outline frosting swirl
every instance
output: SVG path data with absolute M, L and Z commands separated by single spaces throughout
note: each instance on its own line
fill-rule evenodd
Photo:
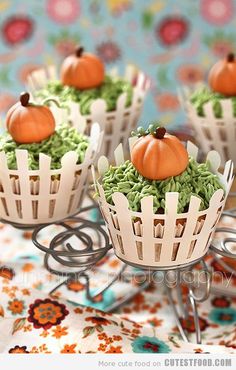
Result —
M 58 127 L 53 135 L 39 143 L 23 144 L 19 144 L 14 141 L 8 133 L 3 134 L 0 139 L 0 151 L 4 151 L 6 155 L 7 159 L 8 169 L 17 169 L 16 157 L 15 152 L 16 149 L 24 149 L 28 150 L 28 163 L 29 169 L 33 170 L 37 170 L 39 167 L 39 154 L 43 153 L 51 157 L 51 169 L 57 169 L 61 168 L 61 159 L 65 153 L 71 151 L 75 151 L 78 155 L 78 164 L 83 162 L 86 151 L 88 147 L 88 138 L 82 134 L 78 132 L 75 128 L 71 127 L 67 124 L 63 124 Z
M 104 82 L 98 87 L 90 89 L 82 90 L 76 89 L 72 87 L 62 85 L 61 81 L 49 81 L 45 88 L 38 90 L 35 94 L 37 98 L 44 99 L 54 96 L 58 97 L 61 105 L 66 107 L 66 102 L 71 101 L 76 102 L 80 104 L 80 111 L 82 115 L 86 115 L 90 113 L 91 104 L 96 100 L 100 98 L 105 100 L 107 107 L 108 112 L 115 110 L 116 106 L 117 100 L 122 93 L 127 93 L 126 107 L 130 106 L 132 101 L 133 88 L 129 82 L 123 79 L 106 76 Z
M 148 180 L 138 173 L 132 163 L 128 160 L 123 164 L 119 166 L 110 166 L 109 170 L 103 175 L 102 184 L 107 202 L 113 205 L 112 196 L 113 192 L 121 192 L 127 197 L 130 209 L 137 212 L 141 210 L 141 199 L 146 196 L 153 195 L 153 201 L 154 213 L 163 213 L 165 206 L 165 196 L 166 192 L 179 192 L 178 213 L 186 212 L 188 207 L 191 195 L 195 195 L 201 199 L 200 211 L 208 208 L 210 199 L 215 191 L 222 188 L 222 186 L 217 176 L 210 171 L 209 163 L 198 164 L 196 160 L 190 157 L 188 166 L 184 172 L 177 176 L 168 178 L 164 180 Z
M 236 117 L 236 96 L 231 97 L 227 97 L 219 93 L 211 91 L 205 86 L 203 87 L 198 89 L 192 94 L 190 98 L 190 102 L 192 103 L 196 110 L 198 115 L 202 117 L 204 117 L 205 116 L 204 111 L 204 105 L 209 102 L 211 101 L 215 118 L 222 118 L 222 111 L 221 100 L 224 99 L 231 99 L 232 102 L 233 112 L 234 117 Z

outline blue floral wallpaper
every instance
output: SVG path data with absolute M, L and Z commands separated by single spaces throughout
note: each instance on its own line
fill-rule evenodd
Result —
M 184 127 L 185 117 L 179 105 L 176 90 L 177 86 L 181 84 L 192 84 L 205 78 L 210 65 L 217 59 L 222 57 L 229 51 L 234 49 L 236 38 L 236 0 L 230 0 L 135 0 L 33 0 L 29 1 L 7 0 L 0 0 L 0 113 L 3 114 L 14 101 L 22 88 L 28 73 L 34 69 L 46 64 L 55 62 L 59 64 L 64 57 L 71 53 L 76 45 L 80 42 L 87 50 L 98 53 L 106 64 L 107 69 L 118 66 L 121 72 L 127 63 L 133 63 L 150 76 L 152 83 L 151 90 L 145 105 L 142 121 L 144 123 L 154 119 L 159 119 L 172 128 Z

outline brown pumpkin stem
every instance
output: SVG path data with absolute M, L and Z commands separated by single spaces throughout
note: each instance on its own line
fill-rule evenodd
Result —
M 156 129 L 155 136 L 157 139 L 163 139 L 165 135 L 166 131 L 167 130 L 163 127 L 159 127 Z
M 81 57 L 84 51 L 84 48 L 82 47 L 78 47 L 75 51 L 75 53 L 77 57 Z
M 22 92 L 20 95 L 20 102 L 22 106 L 27 106 L 29 102 L 30 96 L 31 95 L 27 92 Z
M 235 58 L 235 57 L 234 53 L 229 53 L 227 56 L 227 62 L 234 62 Z

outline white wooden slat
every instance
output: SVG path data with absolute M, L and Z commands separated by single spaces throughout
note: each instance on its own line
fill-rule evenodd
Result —
M 5 198 L 7 206 L 9 212 L 9 216 L 14 218 L 15 219 L 18 217 L 15 200 L 15 198 L 12 191 L 12 187 L 8 169 L 6 156 L 4 152 L 2 150 L 0 153 L 0 180 L 3 186 L 4 192 L 0 194 L 2 198 Z M 0 217 L 4 219 L 8 219 L 4 208 L 1 201 L 0 200 L 1 204 L 0 212 Z
M 187 150 L 190 156 L 194 158 L 196 161 L 197 159 L 198 154 L 198 150 L 197 146 L 190 141 L 188 141 L 187 144 Z
M 120 143 L 115 150 L 114 153 L 116 166 L 122 165 L 125 161 L 124 156 L 123 147 L 121 143 Z
M 32 203 L 30 187 L 29 175 L 28 164 L 28 151 L 26 150 L 21 150 L 17 149 L 15 152 L 16 154 L 17 170 L 18 168 L 17 174 L 18 174 L 21 192 L 21 204 L 23 217 L 27 219 L 33 219 Z
M 63 172 L 61 172 L 61 176 L 60 181 L 59 190 L 56 196 L 57 200 L 55 206 L 55 214 L 58 214 L 63 213 L 62 212 L 65 207 L 65 205 L 68 205 L 70 200 L 71 192 L 73 186 L 74 174 L 76 170 L 76 164 L 78 157 L 78 156 L 75 152 L 71 151 L 62 156 L 61 163 L 63 167 Z
M 214 150 L 211 150 L 207 155 L 207 156 L 206 160 L 210 162 L 211 170 L 214 173 L 218 173 L 218 169 L 220 168 L 221 160 L 221 158 L 218 152 Z
M 186 218 L 186 222 L 183 235 L 180 239 L 180 243 L 179 250 L 178 250 L 176 262 L 181 263 L 181 261 L 186 261 L 188 256 L 191 241 L 195 239 L 193 237 L 196 225 L 199 215 L 199 208 L 201 203 L 201 199 L 197 197 L 193 196 L 192 195 L 190 202 L 190 204 L 188 212 Z
M 143 263 L 147 264 L 147 265 L 151 263 L 152 264 L 155 259 L 155 252 L 154 243 L 155 245 L 154 236 L 154 228 L 153 201 L 153 196 L 147 196 L 149 197 L 144 197 L 141 201 L 141 208 L 143 216 L 142 219 L 143 233 L 142 237 L 143 241 Z M 149 247 L 152 246 L 152 248 Z
M 56 66 L 52 64 L 50 64 L 47 68 L 47 73 L 48 79 L 55 80 L 56 80 L 60 77 L 58 75 Z
M 211 232 L 216 219 L 216 217 L 220 204 L 222 204 L 222 198 L 224 193 L 222 189 L 218 189 L 213 195 L 209 203 L 209 207 L 206 216 L 202 229 L 199 235 L 198 236 L 194 251 L 193 250 L 192 259 L 196 258 L 199 254 L 205 250 L 207 241 L 210 233 Z
M 114 121 L 112 125 L 113 129 L 112 136 L 110 140 L 110 147 L 108 159 L 112 157 L 110 156 L 114 156 L 114 152 L 117 146 L 121 143 L 123 135 L 123 132 L 121 131 L 122 125 L 123 127 L 123 122 L 126 109 L 125 105 L 126 103 L 127 95 L 128 94 L 124 93 L 119 96 L 119 97 L 117 101 L 116 108 L 116 114 L 114 117 Z
M 132 222 L 132 220 L 130 217 L 130 212 L 128 206 L 128 202 L 127 198 L 121 193 L 117 192 L 113 194 L 112 198 L 115 205 L 117 216 L 119 223 L 121 234 L 122 236 L 123 246 L 125 250 L 125 257 L 129 260 L 133 260 L 136 256 L 136 261 L 137 259 L 137 249 L 134 237 Z
M 48 220 L 49 212 L 50 189 L 51 181 L 51 177 L 49 176 L 51 165 L 51 157 L 48 156 L 42 153 L 40 153 L 39 158 L 39 169 L 38 173 L 40 180 L 39 188 L 38 203 L 38 218 L 41 220 Z
M 162 243 L 161 255 L 161 259 L 164 264 L 164 265 L 168 265 L 169 261 L 171 261 L 172 254 L 173 250 L 173 246 L 175 235 L 175 228 L 176 224 L 177 212 L 178 200 L 179 194 L 175 192 L 171 192 L 173 193 L 166 193 L 165 204 L 166 208 L 165 211 L 166 217 L 165 222 L 164 233 Z

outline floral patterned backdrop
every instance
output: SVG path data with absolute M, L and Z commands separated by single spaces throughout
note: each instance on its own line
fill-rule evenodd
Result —
M 186 120 L 178 102 L 176 89 L 179 84 L 192 84 L 205 78 L 210 65 L 216 60 L 234 48 L 236 36 L 235 30 L 236 22 L 236 0 L 183 0 L 179 1 L 167 0 L 147 0 L 143 1 L 127 0 L 40 0 L 23 1 L 11 0 L 0 0 L 0 113 L 3 114 L 10 105 L 15 101 L 17 94 L 21 91 L 27 75 L 30 71 L 47 63 L 60 63 L 62 59 L 73 51 L 76 44 L 81 43 L 89 50 L 98 53 L 106 64 L 107 69 L 118 66 L 122 72 L 126 63 L 132 63 L 143 69 L 152 79 L 152 89 L 145 106 L 142 122 L 146 123 L 151 120 L 158 118 L 173 128 L 184 124 Z

